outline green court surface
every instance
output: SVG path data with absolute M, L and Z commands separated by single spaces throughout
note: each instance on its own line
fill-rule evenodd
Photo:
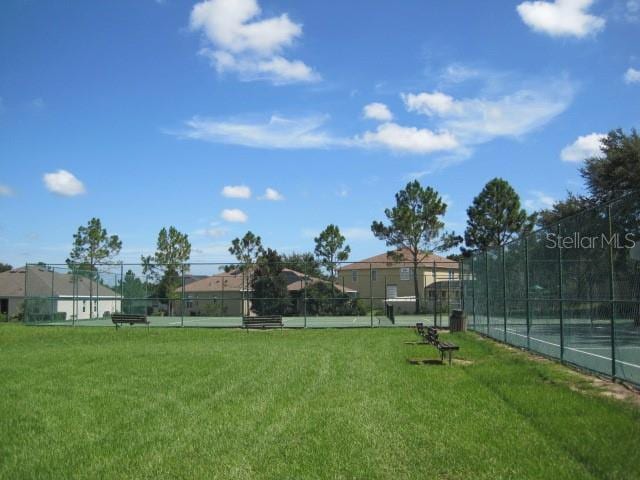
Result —
M 324 479 L 639 479 L 640 465 L 635 454 L 640 433 L 640 409 L 633 404 L 608 397 L 588 379 L 556 363 L 533 361 L 528 353 L 504 348 L 473 333 L 442 335 L 460 346 L 452 366 L 439 364 L 437 349 L 416 343 L 416 334 L 408 328 L 298 329 L 246 333 L 236 329 L 158 328 L 40 328 L 0 323 L 0 479 L 116 478 L 121 479 Z M 407 359 L 426 359 L 426 363 L 412 366 Z
M 434 314 L 422 314 L 420 315 L 397 315 L 393 322 L 385 316 L 380 315 L 340 316 L 310 316 L 282 317 L 285 328 L 340 328 L 363 327 L 410 327 L 419 322 L 429 325 L 434 325 Z M 242 326 L 242 317 L 184 316 L 147 316 L 151 327 L 199 327 L 208 328 L 221 327 L 230 328 Z M 74 322 L 70 320 L 55 322 L 43 322 L 38 325 L 69 326 L 114 326 L 109 317 L 83 320 L 78 320 Z M 441 327 L 448 327 L 448 320 L 445 314 L 435 319 L 435 325 Z M 138 325 L 132 328 L 145 328 L 147 327 Z
M 541 354 L 566 361 L 593 371 L 620 378 L 640 386 L 640 326 L 632 320 L 615 320 L 612 331 L 611 320 L 599 320 L 592 322 L 579 318 L 564 318 L 562 331 L 559 318 L 546 318 L 533 320 L 528 327 L 524 318 L 508 318 L 505 331 L 504 317 L 491 317 L 488 325 L 485 316 L 482 320 L 470 325 L 471 328 L 498 340 L 503 341 L 515 346 L 526 348 Z
M 383 316 L 375 316 L 363 315 L 361 316 L 321 316 L 315 317 L 311 316 L 303 317 L 283 317 L 283 323 L 286 328 L 334 328 L 393 326 L 391 321 Z M 193 316 L 149 316 L 150 327 L 201 327 L 205 328 L 222 327 L 242 327 L 242 317 L 215 317 Z M 96 318 L 87 320 L 56 322 L 46 322 L 41 325 L 68 326 L 114 326 L 110 318 Z M 138 325 L 132 328 L 145 328 L 147 327 Z

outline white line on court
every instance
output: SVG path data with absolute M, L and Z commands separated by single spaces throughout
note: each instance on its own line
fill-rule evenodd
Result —
M 611 361 L 612 358 L 601 355 L 594 353 L 588 352 L 583 350 L 565 346 L 564 349 L 606 360 Z M 554 346 L 559 348 L 561 346 L 555 343 L 539 339 L 532 337 L 528 337 L 532 340 L 549 345 Z M 640 365 L 635 364 L 623 361 L 616 359 L 616 363 L 617 363 L 635 368 L 640 368 Z M 526 336 L 509 329 L 507 329 L 508 333 L 524 338 L 528 338 Z M 494 327 L 493 329 L 497 331 L 503 332 L 505 330 L 499 329 Z

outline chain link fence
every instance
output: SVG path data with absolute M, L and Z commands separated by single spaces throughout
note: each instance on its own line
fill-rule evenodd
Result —
M 464 307 L 471 329 L 489 337 L 612 377 L 640 385 L 640 194 L 636 193 L 566 218 L 557 224 L 533 232 L 498 248 L 477 252 L 462 261 Z
M 461 277 L 458 263 L 447 259 L 419 262 L 416 269 L 412 262 L 390 260 L 382 262 L 339 262 L 333 276 L 316 265 L 195 263 L 171 265 L 149 265 L 116 263 L 95 265 L 91 268 L 62 264 L 28 264 L 24 272 L 24 289 L 26 293 L 22 315 L 26 323 L 37 325 L 112 325 L 111 314 L 116 313 L 146 315 L 152 326 L 177 327 L 241 327 L 243 317 L 259 315 L 278 315 L 283 317 L 284 325 L 291 328 L 413 326 L 417 322 L 447 327 L 450 312 L 462 306 Z

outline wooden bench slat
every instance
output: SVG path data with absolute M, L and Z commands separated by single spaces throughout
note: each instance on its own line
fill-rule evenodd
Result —
M 278 315 L 266 315 L 264 316 L 243 317 L 242 327 L 248 330 L 250 329 L 283 328 L 283 323 L 282 316 Z
M 452 357 L 451 356 L 452 351 L 456 351 L 459 350 L 459 346 L 449 342 L 443 342 L 439 340 L 439 334 L 437 329 L 433 327 L 429 327 L 425 330 L 423 323 L 416 323 L 416 330 L 418 335 L 422 337 L 424 342 L 433 346 L 439 350 L 441 354 L 441 361 L 444 361 L 444 353 L 449 351 L 449 364 L 451 364 Z

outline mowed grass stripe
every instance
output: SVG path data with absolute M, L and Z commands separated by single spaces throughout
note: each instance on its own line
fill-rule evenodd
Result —
M 640 436 L 638 409 L 596 395 L 576 392 L 568 388 L 579 378 L 554 364 L 533 362 L 524 354 L 503 349 L 472 334 L 454 336 L 462 348 L 458 356 L 472 363 L 464 366 L 416 366 L 406 363 L 408 357 L 439 357 L 434 348 L 402 343 L 415 338 L 410 329 L 325 330 L 252 332 L 233 330 L 155 329 L 148 333 L 143 329 L 33 328 L 6 324 L 0 327 L 0 433 L 0 478 L 550 478 L 639 478 L 640 467 L 629 453 Z

